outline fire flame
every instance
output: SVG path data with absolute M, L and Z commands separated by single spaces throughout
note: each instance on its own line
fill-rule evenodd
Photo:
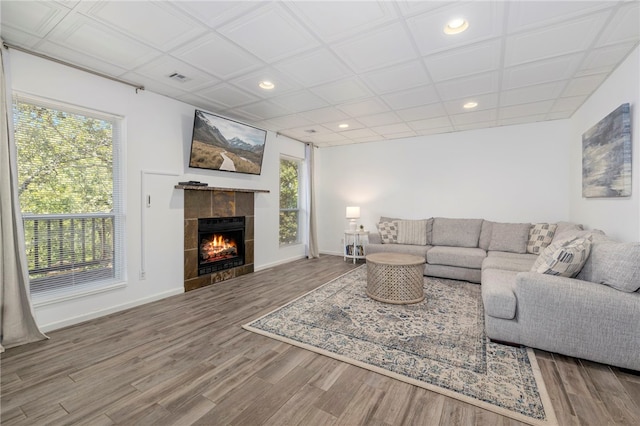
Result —
M 237 245 L 235 241 L 227 238 L 223 235 L 216 235 L 214 234 L 211 239 L 203 239 L 200 249 L 202 259 L 206 261 L 214 261 L 235 256 L 237 256 Z

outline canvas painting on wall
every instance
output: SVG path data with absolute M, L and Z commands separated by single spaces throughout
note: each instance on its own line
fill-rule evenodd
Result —
M 583 178 L 583 197 L 589 198 L 604 197 L 626 197 L 631 195 L 632 169 L 632 156 L 630 104 L 626 103 L 619 107 L 583 134 L 582 138 L 583 152 L 582 174 Z

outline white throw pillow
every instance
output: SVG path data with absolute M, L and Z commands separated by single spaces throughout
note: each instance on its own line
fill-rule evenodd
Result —
M 398 222 L 398 236 L 397 240 L 398 244 L 421 245 L 427 245 L 427 228 L 428 220 L 403 220 Z
M 531 271 L 545 274 L 556 275 L 570 278 L 574 277 L 580 272 L 590 253 L 591 243 L 591 238 L 582 238 L 570 237 L 572 238 L 556 241 L 546 247 L 536 260 L 532 267 Z

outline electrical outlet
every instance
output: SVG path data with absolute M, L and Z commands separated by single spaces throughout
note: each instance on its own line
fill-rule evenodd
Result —
M 139 279 L 141 280 L 145 280 L 146 278 L 146 272 L 144 271 L 140 271 L 139 275 Z

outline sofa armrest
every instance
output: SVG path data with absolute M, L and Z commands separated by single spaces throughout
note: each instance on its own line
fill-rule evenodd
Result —
M 522 334 L 522 344 L 564 354 L 633 369 L 640 370 L 640 326 L 640 293 L 626 293 L 607 286 L 586 281 L 531 272 L 522 272 L 517 274 L 514 289 L 517 300 L 517 315 L 519 323 L 524 327 Z

